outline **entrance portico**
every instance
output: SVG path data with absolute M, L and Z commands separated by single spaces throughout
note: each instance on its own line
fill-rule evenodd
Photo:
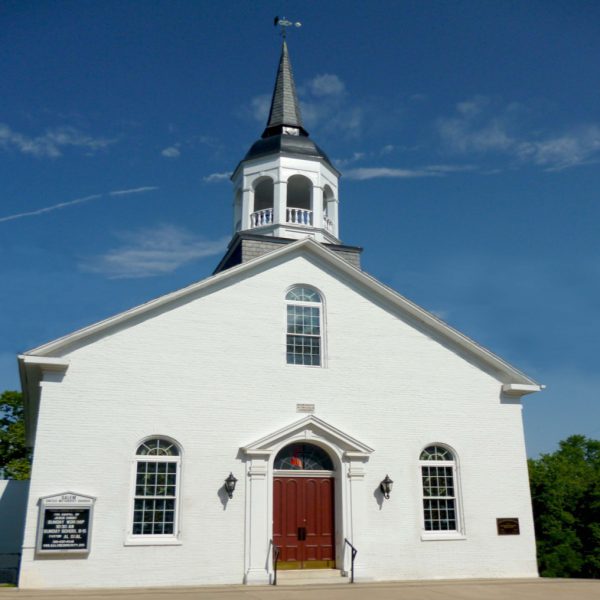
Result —
M 348 538 L 357 547 L 360 543 L 360 532 L 355 527 L 352 515 L 359 515 L 366 509 L 365 502 L 367 495 L 364 485 L 365 466 L 373 449 L 315 416 L 310 415 L 241 448 L 247 459 L 246 464 L 247 488 L 245 512 L 245 583 L 250 584 L 265 584 L 270 582 L 273 574 L 272 554 L 273 548 L 274 484 L 275 458 L 281 449 L 293 443 L 309 444 L 322 448 L 332 460 L 333 505 L 334 523 L 333 555 L 336 567 L 345 572 L 349 567 L 349 557 L 343 539 Z

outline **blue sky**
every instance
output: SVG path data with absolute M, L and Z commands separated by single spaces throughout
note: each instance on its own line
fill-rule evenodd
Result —
M 230 172 L 263 130 L 281 42 L 271 22 L 277 13 L 304 23 L 289 34 L 289 47 L 306 127 L 343 173 L 340 195 L 341 237 L 345 243 L 364 246 L 363 268 L 546 385 L 545 392 L 526 397 L 524 413 L 529 455 L 552 451 L 559 440 L 575 432 L 600 438 L 600 318 L 600 248 L 598 229 L 600 218 L 600 3 L 584 1 L 473 2 L 127 2 L 35 2 L 3 0 L 0 10 L 2 93 L 0 108 L 0 390 L 18 386 L 15 354 L 210 275 L 232 234 Z

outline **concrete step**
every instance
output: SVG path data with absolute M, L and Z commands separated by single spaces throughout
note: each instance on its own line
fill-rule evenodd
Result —
M 345 584 L 349 582 L 348 577 L 342 577 L 341 570 L 337 569 L 302 569 L 298 570 L 282 570 L 277 572 L 277 584 L 283 586 L 312 585 Z

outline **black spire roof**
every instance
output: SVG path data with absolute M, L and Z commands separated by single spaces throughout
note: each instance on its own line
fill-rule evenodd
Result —
M 293 76 L 291 64 L 289 57 L 286 41 L 284 40 L 282 45 L 282 49 L 270 110 L 267 126 L 261 137 L 265 138 L 282 133 L 282 128 L 285 126 L 298 128 L 301 135 L 308 136 L 308 132 L 303 128 L 302 119 Z
M 243 160 L 247 160 L 266 155 L 283 153 L 290 155 L 308 156 L 322 159 L 337 172 L 326 155 L 309 137 L 308 133 L 303 126 L 287 45 L 284 39 L 283 43 L 267 125 L 260 139 L 253 144 Z

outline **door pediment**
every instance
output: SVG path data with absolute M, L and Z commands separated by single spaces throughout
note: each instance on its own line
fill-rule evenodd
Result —
M 367 445 L 346 433 L 313 415 L 310 415 L 240 448 L 249 457 L 268 459 L 271 454 L 284 443 L 294 440 L 303 440 L 315 442 L 321 441 L 331 446 L 338 447 L 343 457 L 352 461 L 361 460 L 367 460 L 369 456 L 374 450 Z

